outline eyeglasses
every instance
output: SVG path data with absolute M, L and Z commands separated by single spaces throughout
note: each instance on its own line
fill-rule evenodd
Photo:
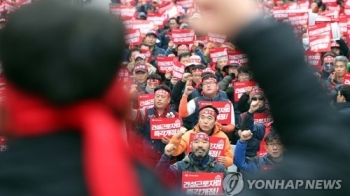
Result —
M 202 77 L 202 75 L 191 75 L 194 77 L 198 78 Z
M 216 84 L 216 83 L 212 81 L 210 82 L 205 82 L 201 84 L 204 86 L 209 85 Z
M 254 101 L 261 100 L 259 101 L 264 101 L 266 99 L 262 97 L 252 97 L 252 99 L 250 100 Z

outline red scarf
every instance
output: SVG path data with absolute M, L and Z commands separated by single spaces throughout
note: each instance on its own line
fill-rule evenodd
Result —
M 140 191 L 137 187 L 138 181 L 132 165 L 132 158 L 123 140 L 119 134 L 119 130 L 121 130 L 121 121 L 116 119 L 113 115 L 111 105 L 105 103 L 114 103 L 113 108 L 117 110 L 125 107 L 127 99 L 127 93 L 120 95 L 125 92 L 117 82 L 114 82 L 110 90 L 102 100 L 88 100 L 77 103 L 73 105 L 62 107 L 58 107 L 51 105 L 41 98 L 21 91 L 7 84 L 4 107 L 8 115 L 8 124 L 6 125 L 7 135 L 17 137 L 29 137 L 39 135 L 48 135 L 63 129 L 75 129 L 81 131 L 83 142 L 83 156 L 84 160 L 83 165 L 85 172 L 85 177 L 89 194 L 93 196 L 113 196 L 117 195 L 138 196 L 142 195 Z

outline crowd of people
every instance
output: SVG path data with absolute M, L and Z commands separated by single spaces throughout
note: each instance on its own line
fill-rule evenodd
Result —
M 190 195 L 196 194 L 211 195 L 222 194 L 223 179 L 228 173 L 227 169 L 234 164 L 238 170 L 246 175 L 272 169 L 282 161 L 286 150 L 274 124 L 274 118 L 271 114 L 269 100 L 252 73 L 248 56 L 239 47 L 232 44 L 231 36 L 214 32 L 203 34 L 190 26 L 203 16 L 192 0 L 163 1 L 159 0 L 125 0 L 117 1 L 113 0 L 109 7 L 111 14 L 122 19 L 126 30 L 124 52 L 122 66 L 118 74 L 118 82 L 130 96 L 129 103 L 122 102 L 129 106 L 122 134 L 129 148 L 138 155 L 144 164 L 156 173 L 161 180 L 171 187 L 175 187 Z M 350 32 L 350 1 L 335 0 L 326 2 L 309 0 L 299 1 L 270 1 L 260 1 L 254 11 L 264 13 L 266 19 L 273 23 L 291 23 L 300 46 L 304 48 L 306 62 L 312 69 L 319 82 L 323 87 L 329 99 L 329 104 L 341 114 L 341 121 L 348 122 L 350 117 L 350 78 L 349 47 L 348 43 Z M 7 11 L 2 13 L 1 25 L 6 26 L 7 16 Z M 0 88 L 4 89 L 6 85 L 2 81 Z M 7 150 L 7 146 L 3 146 L 0 150 Z M 278 57 L 280 48 L 275 52 Z M 290 68 L 286 67 L 284 71 L 288 72 Z

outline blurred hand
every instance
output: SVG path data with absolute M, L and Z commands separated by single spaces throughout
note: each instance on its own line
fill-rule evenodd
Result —
M 220 156 L 217 158 L 217 162 L 222 165 L 224 165 L 226 161 L 226 157 L 222 156 Z
M 164 137 L 163 136 L 162 141 L 164 144 L 168 144 L 170 141 L 170 139 L 166 137 Z
M 176 83 L 177 83 L 179 79 L 175 77 L 172 77 L 171 81 L 170 81 L 172 85 L 176 85 Z
M 247 87 L 245 88 L 245 92 L 248 96 L 250 94 L 253 89 L 253 87 Z
M 189 80 L 192 75 L 191 73 L 184 73 L 182 78 L 182 82 L 187 82 L 188 80 L 188 78 Z
M 184 94 L 188 96 L 189 95 L 195 90 L 193 86 L 186 86 L 185 89 Z
M 170 72 L 166 72 L 165 75 L 166 80 L 167 79 L 171 79 L 172 75 L 172 73 Z
M 171 156 L 174 151 L 175 151 L 176 147 L 175 148 L 174 144 L 170 144 L 172 143 L 168 144 L 165 146 L 164 152 L 167 156 Z
M 260 108 L 259 103 L 259 101 L 252 101 L 250 105 L 250 107 L 248 111 L 249 113 L 253 113 Z
M 205 33 L 210 32 L 215 33 L 219 33 L 227 35 L 234 35 L 242 28 L 257 17 L 257 13 L 255 11 L 258 7 L 257 3 L 253 0 L 222 0 L 218 1 L 208 0 L 194 0 L 195 3 L 199 9 L 201 14 L 201 18 L 191 21 L 191 26 L 193 26 L 197 31 Z
M 241 132 L 240 136 L 240 140 L 242 141 L 246 141 L 252 138 L 253 135 L 250 130 L 245 130 Z

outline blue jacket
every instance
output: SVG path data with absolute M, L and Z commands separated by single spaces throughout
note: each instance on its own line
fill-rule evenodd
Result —
M 150 135 L 150 118 L 154 118 L 155 117 L 154 108 L 149 108 L 151 109 L 147 109 L 145 114 L 146 116 L 147 114 L 146 119 L 143 129 L 144 133 L 143 141 L 144 145 L 144 149 L 143 151 L 145 156 L 149 157 L 147 158 L 158 159 L 164 152 L 165 144 L 160 140 L 155 140 L 151 139 Z M 176 113 L 174 110 L 170 109 L 167 113 L 169 114 L 173 113 L 174 116 Z
M 234 163 L 241 171 L 246 172 L 251 174 L 260 171 L 262 168 L 262 166 L 271 166 L 277 164 L 271 160 L 267 154 L 263 156 L 256 156 L 252 158 L 254 159 L 247 160 L 245 154 L 248 142 L 243 142 L 240 140 L 238 140 L 235 148 L 234 157 Z
M 245 113 L 241 115 L 245 117 L 243 117 L 245 122 L 246 122 L 245 128 L 242 127 L 240 128 L 247 130 L 251 130 L 253 134 L 253 136 L 252 138 L 248 140 L 246 150 L 246 156 L 249 157 L 253 157 L 257 155 L 257 153 L 260 149 L 260 143 L 263 138 L 264 138 L 265 132 L 265 128 L 266 130 L 265 124 L 259 123 L 254 123 L 254 115 L 248 112 L 245 112 Z M 241 126 L 243 125 L 242 124 L 243 118 L 240 123 Z
M 155 172 L 162 178 L 160 179 L 169 180 L 172 182 L 181 183 L 182 172 L 205 172 L 209 173 L 214 172 L 222 172 L 226 177 L 227 173 L 227 172 L 226 168 L 222 165 L 216 162 L 215 158 L 212 158 L 214 157 L 208 155 L 204 160 L 200 161 L 196 160 L 197 159 L 193 156 L 192 152 L 181 161 L 179 161 L 172 165 L 170 165 L 170 159 L 171 157 L 164 154 L 162 156 L 156 167 Z

